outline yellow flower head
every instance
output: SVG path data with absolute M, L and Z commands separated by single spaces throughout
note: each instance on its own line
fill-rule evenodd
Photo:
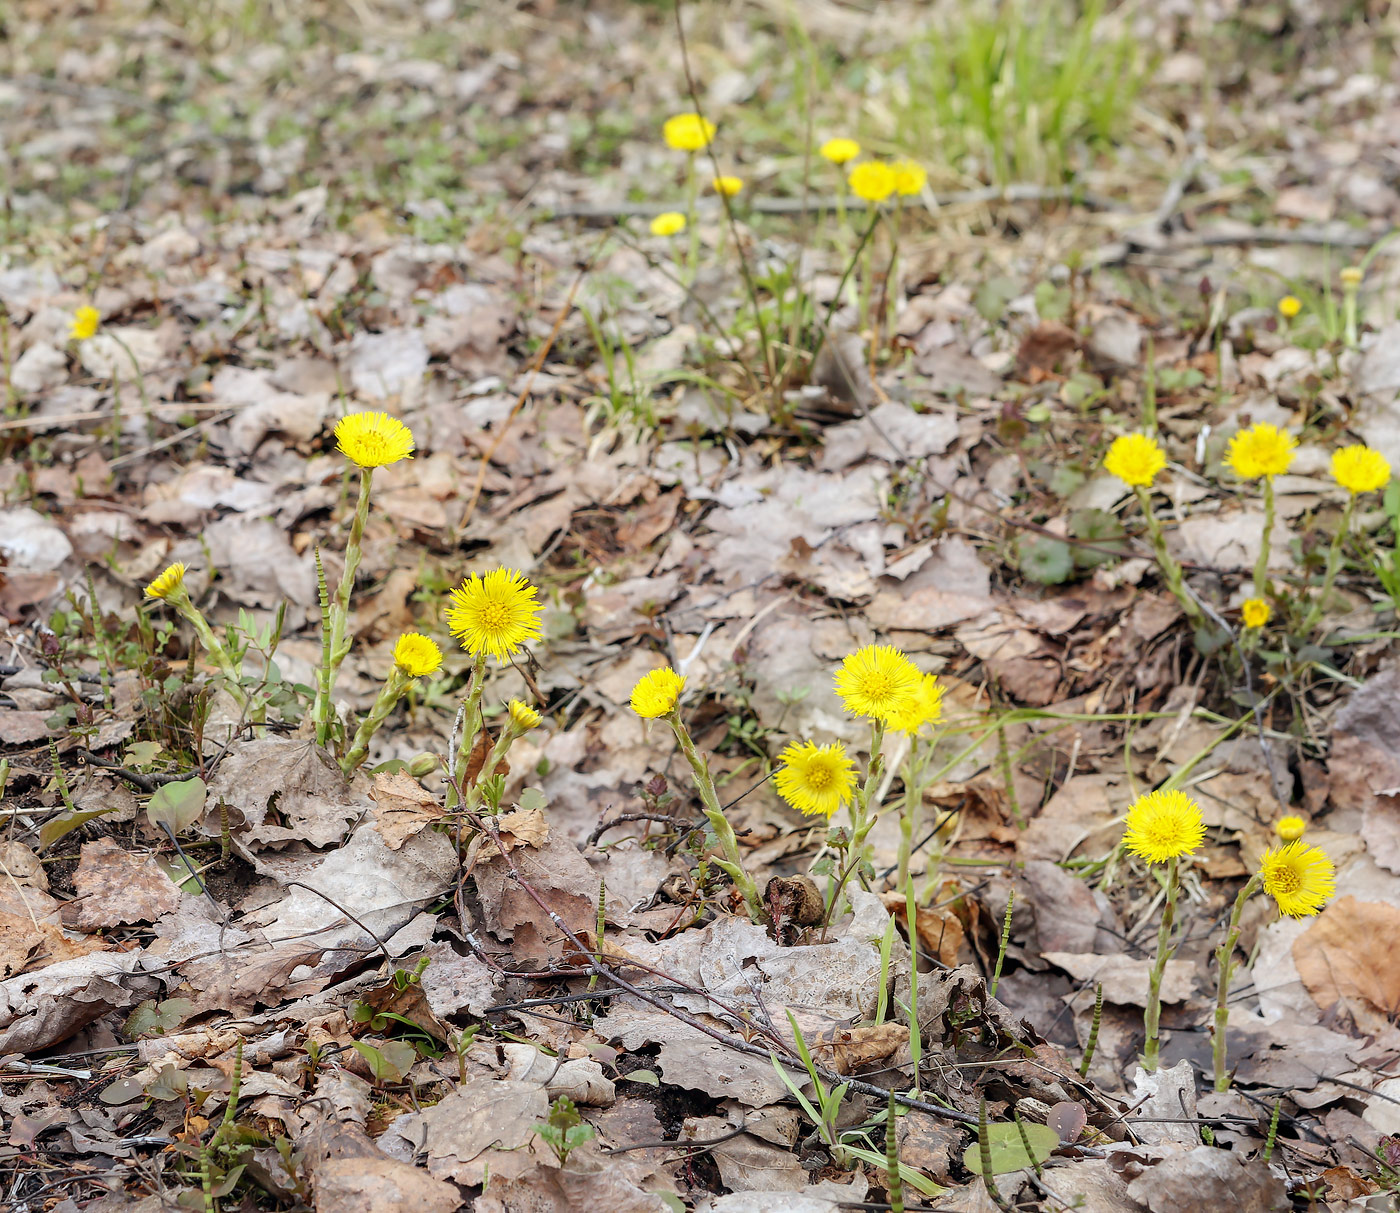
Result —
M 668 237 L 680 233 L 686 226 L 686 216 L 680 212 L 671 211 L 661 213 L 653 218 L 650 224 L 650 230 L 653 235 Z
M 716 130 L 715 124 L 695 113 L 682 113 L 667 119 L 663 126 L 663 138 L 671 149 L 693 152 L 703 149 L 711 142 Z
M 1245 627 L 1255 629 L 1264 627 L 1268 622 L 1271 616 L 1271 607 L 1265 600 L 1257 598 L 1249 598 L 1244 601 L 1241 608 L 1243 622 Z
M 1199 806 L 1189 797 L 1178 790 L 1164 791 L 1158 790 L 1138 798 L 1127 813 L 1123 840 L 1127 850 L 1150 863 L 1158 863 L 1189 854 L 1199 846 L 1204 838 L 1205 828 Z
M 852 798 L 857 780 L 854 764 L 839 741 L 821 747 L 811 742 L 789 744 L 780 756 L 783 765 L 774 778 L 777 791 L 791 805 L 805 815 L 831 817 L 841 806 Z
M 89 339 L 96 334 L 100 321 L 100 314 L 97 309 L 89 305 L 82 305 L 75 310 L 71 324 L 69 336 L 71 340 L 78 341 Z
M 1279 300 L 1277 305 L 1279 313 L 1286 319 L 1291 319 L 1297 316 L 1301 311 L 1303 306 L 1301 302 L 1296 296 L 1286 295 Z
M 858 198 L 871 203 L 879 203 L 888 198 L 896 189 L 896 173 L 888 164 L 877 161 L 867 161 L 856 166 L 848 173 L 848 183 L 852 191 Z
M 1316 915 L 1335 892 L 1335 870 L 1330 859 L 1320 848 L 1295 840 L 1265 852 L 1260 861 L 1260 873 L 1264 890 L 1275 900 L 1282 915 L 1296 918 Z
M 675 708 L 686 681 L 685 677 L 669 667 L 660 667 L 643 676 L 634 687 L 630 700 L 633 710 L 642 718 L 656 718 L 667 715 Z
M 523 733 L 538 727 L 542 719 L 539 713 L 521 701 L 513 698 L 508 704 L 507 710 L 510 723 L 516 731 Z
M 894 188 L 896 193 L 906 196 L 919 194 L 926 186 L 928 178 L 927 171 L 915 161 L 903 160 L 895 162 L 890 166 L 894 174 Z
M 925 673 L 921 677 L 916 694 L 916 705 L 911 711 L 891 719 L 891 727 L 914 736 L 924 725 L 937 723 L 942 714 L 942 701 L 945 689 L 934 675 Z
M 1166 457 L 1158 443 L 1147 435 L 1134 433 L 1120 436 L 1114 440 L 1104 460 L 1105 469 L 1131 487 L 1150 487 L 1156 476 L 1166 465 Z
M 1231 438 L 1225 461 L 1237 475 L 1248 480 L 1284 474 L 1289 470 L 1297 443 L 1292 435 L 1269 423 L 1261 422 L 1238 432 Z
M 849 712 L 889 723 L 917 710 L 922 674 L 899 649 L 886 645 L 867 645 L 844 659 L 835 676 L 835 688 Z
M 177 562 L 169 566 L 145 588 L 144 593 L 146 597 L 154 599 L 166 599 L 183 589 L 183 580 L 186 570 L 185 564 Z
M 1340 485 L 1354 495 L 1376 490 L 1383 487 L 1389 482 L 1391 473 L 1389 462 L 1381 453 L 1363 444 L 1354 444 L 1334 452 L 1331 461 L 1331 469 L 1334 477 Z
M 536 601 L 537 589 L 518 571 L 499 567 L 483 576 L 474 574 L 450 593 L 451 604 L 446 611 L 449 629 L 464 649 L 474 655 L 488 654 L 504 660 L 528 639 L 536 639 L 541 635 L 538 617 L 542 608 Z
M 1344 287 L 1355 289 L 1363 282 L 1364 272 L 1360 267 L 1351 266 L 1341 269 L 1339 277 Z
M 411 431 L 400 421 L 384 412 L 362 412 L 347 415 L 338 421 L 334 430 L 338 450 L 361 468 L 373 468 L 388 465 L 412 456 L 415 446 Z
M 427 636 L 411 632 L 401 635 L 394 646 L 393 655 L 396 667 L 410 677 L 424 677 L 435 673 L 442 665 L 442 653 L 437 644 Z
M 742 178 L 732 175 L 721 175 L 712 179 L 711 185 L 713 190 L 718 194 L 732 198 L 741 192 L 744 186 L 744 182 Z
M 861 148 L 858 142 L 849 138 L 841 137 L 837 137 L 826 140 L 821 146 L 819 152 L 821 156 L 836 165 L 843 165 L 852 160 L 860 154 Z
M 1301 816 L 1289 815 L 1278 820 L 1275 824 L 1275 831 L 1281 840 L 1285 842 L 1291 842 L 1301 838 L 1306 829 L 1307 823 Z

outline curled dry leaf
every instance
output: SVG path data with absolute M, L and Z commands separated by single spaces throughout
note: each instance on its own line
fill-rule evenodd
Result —
M 381 772 L 375 775 L 371 795 L 377 804 L 374 812 L 380 835 L 391 850 L 397 850 L 411 837 L 442 816 L 443 809 L 436 796 L 426 790 L 406 772 L 396 771 L 391 773 Z
M 1393 962 L 1400 945 L 1400 909 L 1383 902 L 1362 902 L 1350 896 L 1341 898 L 1329 905 L 1292 945 L 1292 955 L 1302 981 L 1319 1008 L 1327 1012 L 1340 1001 L 1353 1007 L 1358 1003 L 1368 1011 L 1391 1017 L 1400 1005 L 1400 971 Z
M 921 950 L 936 958 L 942 964 L 951 967 L 956 966 L 965 935 L 963 923 L 949 907 L 919 906 L 916 915 L 916 928 Z M 882 896 L 883 906 L 907 929 L 907 905 L 905 897 L 898 893 L 889 893 Z

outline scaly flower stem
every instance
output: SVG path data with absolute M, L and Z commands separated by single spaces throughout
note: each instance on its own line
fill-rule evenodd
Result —
M 687 209 L 686 213 L 688 241 L 685 281 L 687 288 L 692 287 L 698 274 L 699 253 L 700 251 L 697 209 L 698 197 L 698 170 L 696 153 L 692 152 L 688 154 L 687 185 Z
M 1341 521 L 1335 532 L 1328 550 L 1325 573 L 1321 591 L 1310 607 L 1302 625 L 1302 634 L 1306 635 L 1316 623 L 1324 609 L 1342 562 L 1343 546 L 1349 531 L 1356 499 L 1352 493 L 1348 498 Z
M 508 719 L 485 761 L 475 777 L 465 789 L 467 808 L 473 810 L 480 804 L 483 784 L 496 770 L 505 759 L 514 741 L 523 735 Z
M 1358 308 L 1359 284 L 1344 284 L 1344 299 L 1343 303 L 1344 319 L 1344 334 L 1343 339 L 1347 348 L 1354 349 L 1358 346 Z
M 1248 899 L 1261 885 L 1261 878 L 1256 873 L 1246 884 L 1237 896 L 1224 939 L 1215 954 L 1218 968 L 1217 1000 L 1214 1020 L 1213 1039 L 1214 1085 L 1217 1093 L 1229 1090 L 1230 1081 L 1227 1066 L 1228 992 L 1236 967 L 1232 957 L 1241 932 L 1240 923 L 1243 909 Z
M 872 735 L 869 764 L 866 779 L 858 789 L 850 807 L 852 833 L 846 852 L 847 862 L 839 877 L 829 888 L 823 927 L 835 916 L 845 884 L 853 873 L 860 867 L 864 843 L 876 819 L 868 811 L 869 803 L 883 770 L 882 748 L 885 723 L 877 719 L 872 722 Z
M 1150 539 L 1159 568 L 1170 590 L 1177 599 L 1191 624 L 1197 631 L 1206 628 L 1206 619 L 1199 606 L 1185 588 L 1182 569 L 1168 551 L 1163 530 L 1152 508 L 1150 494 L 1145 487 L 1138 485 L 1133 488 L 1139 502 Z
M 166 599 L 185 620 L 190 623 L 200 641 L 225 678 L 229 693 L 242 710 L 248 707 L 248 698 L 242 686 L 241 676 L 224 644 L 216 637 L 204 616 L 193 603 L 185 589 L 181 587 L 169 594 Z
M 1260 551 L 1254 568 L 1254 587 L 1256 595 L 1266 600 L 1272 596 L 1268 569 L 1269 563 L 1271 538 L 1275 523 L 1275 495 L 1272 475 L 1265 475 L 1263 479 L 1262 491 L 1265 515 Z
M 340 764 L 347 778 L 366 760 L 370 741 L 411 685 L 414 680 L 396 665 L 391 669 L 369 712 L 359 726 L 355 734 L 350 748 L 342 759 Z
M 330 602 L 329 619 L 330 636 L 325 648 L 324 670 L 318 684 L 314 713 L 318 740 L 323 745 L 329 742 L 334 713 L 333 692 L 338 671 L 350 649 L 347 637 L 349 602 L 361 558 L 361 545 L 368 517 L 373 468 L 361 468 L 359 494 L 347 544 L 342 575 Z
M 482 652 L 476 655 L 472 673 L 471 683 L 465 708 L 462 732 L 453 766 L 453 782 L 458 786 L 464 786 L 467 769 L 476 738 L 481 728 L 480 704 L 483 695 L 486 660 L 486 654 Z M 450 786 L 447 795 L 447 808 L 455 807 L 456 797 L 455 788 Z
M 676 708 L 665 716 L 688 763 L 707 818 L 726 858 L 713 861 L 729 876 L 742 896 L 751 921 L 761 924 L 767 920 L 756 885 L 744 868 L 734 831 L 724 815 L 707 765 L 698 752 Z
M 1158 1067 L 1160 1052 L 1159 1034 L 1161 985 L 1167 962 L 1175 950 L 1171 943 L 1179 886 L 1178 859 L 1172 856 L 1166 862 L 1165 902 L 1158 936 L 1156 957 L 1149 975 L 1149 989 L 1144 1015 L 1145 1041 L 1141 1064 L 1148 1073 L 1155 1072 Z
M 910 754 L 901 774 L 905 785 L 905 798 L 900 817 L 901 836 L 897 860 L 897 889 L 904 889 L 908 883 L 913 840 L 921 814 L 924 785 L 920 780 L 933 747 L 932 742 L 925 751 L 921 746 L 919 738 L 915 736 L 910 739 Z

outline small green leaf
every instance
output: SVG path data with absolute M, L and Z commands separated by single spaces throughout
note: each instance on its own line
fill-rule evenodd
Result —
M 410 1045 L 401 1041 L 387 1040 L 381 1042 L 378 1047 L 362 1042 L 354 1042 L 353 1047 L 364 1056 L 377 1082 L 401 1082 L 418 1058 L 416 1050 Z
M 1022 575 L 1028 579 L 1044 585 L 1060 584 L 1070 579 L 1074 571 L 1074 560 L 1069 545 L 1060 540 L 1044 535 L 1021 540 L 1019 547 L 1019 565 Z
M 534 809 L 545 810 L 549 803 L 548 798 L 542 790 L 534 787 L 525 787 L 520 793 L 516 801 L 516 805 L 519 809 L 527 811 Z
M 40 850 L 46 849 L 63 838 L 69 833 L 87 823 L 115 810 L 117 805 L 97 809 L 76 811 L 65 813 L 43 825 L 39 831 Z
M 167 1101 L 184 1098 L 188 1091 L 188 1079 L 186 1074 L 172 1065 L 165 1065 L 145 1087 L 145 1094 L 152 1099 Z
M 198 894 L 202 891 L 196 870 L 191 861 L 182 856 L 177 855 L 172 857 L 156 856 L 156 863 L 174 883 L 183 891 Z
M 162 1035 L 177 1028 L 192 1011 L 194 1006 L 191 1000 L 183 998 L 173 998 L 158 1003 L 153 1000 L 145 1000 L 136 1007 L 123 1026 L 123 1034 L 131 1041 L 146 1035 Z
M 110 1105 L 118 1105 L 128 1103 L 144 1097 L 145 1093 L 143 1084 L 130 1075 L 117 1080 L 101 1091 L 99 1097 L 103 1103 Z
M 987 1124 L 992 1174 L 999 1174 L 1022 1169 L 1046 1161 L 1060 1144 L 1059 1133 L 1043 1124 L 1029 1122 L 1019 1126 L 1014 1123 Z M 973 1173 L 982 1174 L 979 1142 L 974 1141 L 965 1152 L 963 1161 L 966 1168 Z M 1022 1130 L 1035 1158 L 1028 1157 L 1022 1139 Z
M 646 1069 L 640 1069 L 621 1076 L 624 1079 L 642 1083 L 656 1087 L 660 1085 L 659 1077 L 654 1071 Z
M 1125 535 L 1124 528 L 1118 518 L 1109 512 L 1097 509 L 1082 509 L 1071 514 L 1068 526 L 1069 534 L 1073 537 L 1096 545 L 1096 548 L 1076 547 L 1073 553 L 1074 564 L 1081 569 L 1092 568 L 1127 554 L 1126 548 L 1116 554 L 1103 548 L 1119 548 Z
M 146 808 L 147 817 L 154 826 L 165 826 L 175 833 L 179 833 L 194 823 L 203 813 L 208 789 L 204 781 L 197 776 L 190 779 L 168 783 L 157 789 L 148 802 Z

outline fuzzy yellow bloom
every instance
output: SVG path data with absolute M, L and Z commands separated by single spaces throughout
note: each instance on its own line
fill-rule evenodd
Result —
M 1334 452 L 1331 459 L 1332 474 L 1339 485 L 1355 495 L 1379 489 L 1389 483 L 1391 472 L 1389 462 L 1381 453 L 1363 444 L 1354 444 Z
M 1291 842 L 1301 838 L 1306 829 L 1307 823 L 1301 816 L 1289 815 L 1278 820 L 1275 824 L 1275 831 L 1281 840 Z
M 1231 438 L 1225 461 L 1237 475 L 1248 480 L 1284 474 L 1289 470 L 1297 443 L 1292 435 L 1276 426 L 1261 422 L 1238 432 Z
M 1352 266 L 1341 269 L 1339 276 L 1344 287 L 1353 288 L 1358 287 L 1363 280 L 1364 272 L 1361 268 Z
M 1264 627 L 1268 622 L 1271 616 L 1271 607 L 1265 600 L 1258 598 L 1249 598 L 1244 601 L 1241 608 L 1242 619 L 1245 627 L 1255 629 Z
M 660 667 L 643 676 L 637 683 L 632 692 L 630 702 L 634 711 L 643 718 L 656 718 L 667 715 L 675 708 L 685 684 L 685 678 L 669 667 Z
M 1105 469 L 1131 487 L 1150 487 L 1158 473 L 1164 469 L 1167 461 L 1163 450 L 1155 440 L 1147 435 L 1134 433 L 1120 436 L 1114 440 L 1104 460 Z
M 1260 875 L 1264 889 L 1276 902 L 1281 913 L 1294 918 L 1316 915 L 1335 892 L 1335 870 L 1330 859 L 1320 848 L 1295 840 L 1263 853 L 1260 862 Z
M 475 655 L 486 653 L 504 660 L 528 639 L 537 639 L 540 635 L 539 614 L 542 608 L 536 601 L 537 589 L 518 571 L 499 567 L 482 576 L 475 573 L 450 593 L 451 604 L 446 612 L 449 629 L 465 650 Z
M 916 696 L 916 703 L 913 709 L 892 719 L 890 723 L 893 729 L 913 735 L 925 725 L 937 723 L 942 714 L 942 701 L 945 689 L 933 674 L 922 674 Z
M 426 677 L 436 672 L 442 664 L 442 654 L 438 645 L 430 638 L 419 633 L 410 632 L 400 636 L 394 645 L 393 656 L 396 667 L 410 677 Z
M 888 723 L 906 716 L 917 709 L 922 674 L 901 651 L 891 646 L 871 644 L 864 647 L 844 659 L 835 677 L 835 688 L 849 712 Z
M 507 710 L 509 719 L 516 731 L 523 733 L 538 727 L 542 719 L 539 713 L 521 701 L 513 698 L 508 704 Z
M 391 464 L 412 456 L 415 446 L 412 433 L 401 421 L 383 412 L 360 412 L 347 415 L 339 420 L 334 429 L 338 450 L 361 468 L 374 468 Z
M 775 785 L 780 796 L 805 815 L 831 817 L 841 806 L 852 798 L 857 780 L 854 765 L 840 742 L 821 746 L 811 742 L 789 744 L 780 756 L 780 761 L 784 764 L 775 776 Z
M 186 570 L 185 564 L 177 562 L 169 566 L 145 588 L 144 593 L 146 597 L 154 599 L 166 599 L 183 588 L 183 580 Z
M 78 341 L 87 340 L 96 334 L 100 321 L 100 314 L 97 309 L 89 305 L 82 305 L 75 310 L 71 324 L 69 336 L 71 340 Z
M 716 130 L 715 124 L 695 113 L 682 113 L 667 119 L 663 126 L 663 138 L 671 149 L 693 152 L 703 149 L 711 142 Z
M 653 235 L 667 237 L 675 235 L 683 231 L 687 223 L 686 217 L 683 213 L 671 211 L 662 213 L 654 217 L 650 224 L 650 230 Z
M 906 196 L 919 194 L 926 186 L 928 178 L 927 171 L 915 161 L 902 160 L 895 162 L 890 166 L 894 174 L 894 188 L 896 193 Z
M 837 137 L 826 140 L 820 147 L 819 153 L 822 157 L 836 165 L 843 165 L 854 159 L 860 154 L 861 148 L 858 142 L 849 138 L 841 137 Z
M 1204 839 L 1205 829 L 1199 805 L 1179 790 L 1158 791 L 1143 795 L 1136 800 L 1127 813 L 1123 840 L 1127 850 L 1150 863 L 1158 863 L 1187 855 L 1196 849 Z
M 1303 306 L 1301 301 L 1297 297 L 1290 295 L 1285 295 L 1278 302 L 1277 307 L 1280 314 L 1287 319 L 1291 319 L 1297 316 L 1301 311 Z
M 739 194 L 745 186 L 742 178 L 732 175 L 721 175 L 712 179 L 711 186 L 715 193 L 731 198 Z
M 878 161 L 867 161 L 856 166 L 848 173 L 848 183 L 852 191 L 858 198 L 871 203 L 878 203 L 884 201 L 896 190 L 896 174 L 890 166 Z

